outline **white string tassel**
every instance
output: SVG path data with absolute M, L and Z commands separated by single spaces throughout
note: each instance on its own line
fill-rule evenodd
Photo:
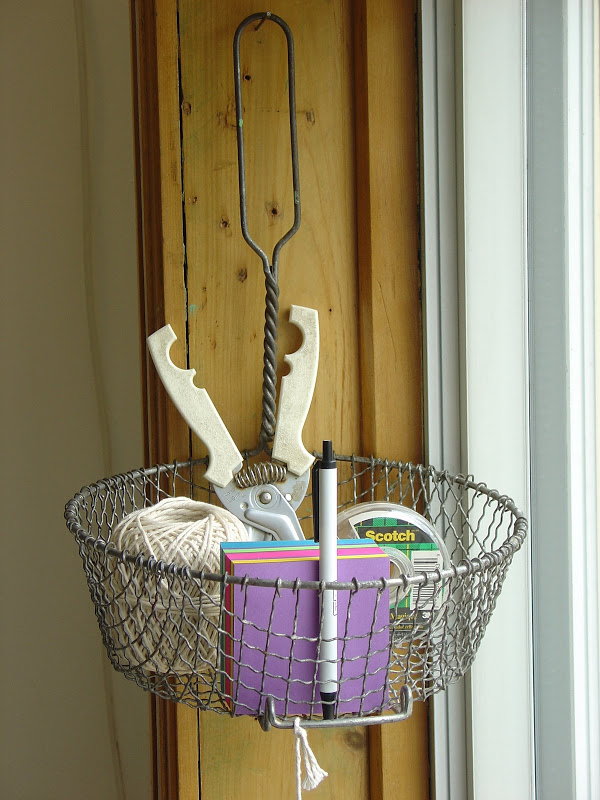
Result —
M 294 718 L 294 726 L 296 761 L 296 794 L 297 800 L 301 800 L 302 788 L 309 791 L 317 787 L 328 774 L 319 765 L 308 743 L 308 739 L 306 731 L 301 727 L 299 717 Z M 301 782 L 301 776 L 302 756 L 304 760 L 305 778 Z

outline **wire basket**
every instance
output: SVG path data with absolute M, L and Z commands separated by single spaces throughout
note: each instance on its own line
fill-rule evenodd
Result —
M 303 716 L 306 724 L 333 724 L 321 722 L 317 678 L 321 638 L 318 610 L 308 616 L 305 609 L 318 607 L 323 585 L 315 581 L 270 580 L 199 572 L 120 551 L 111 542 L 111 533 L 123 516 L 173 495 L 215 502 L 214 490 L 202 478 L 207 463 L 197 460 L 142 469 L 107 479 L 82 489 L 66 506 L 65 519 L 79 547 L 104 645 L 114 668 L 146 690 L 197 709 L 260 717 L 264 727 L 274 724 L 283 727 L 295 716 Z M 390 721 L 410 714 L 412 699 L 424 700 L 460 678 L 471 666 L 502 587 L 506 571 L 526 535 L 527 521 L 509 498 L 468 477 L 454 476 L 421 465 L 354 456 L 337 456 L 340 509 L 366 500 L 387 500 L 417 510 L 436 528 L 450 555 L 451 567 L 429 573 L 327 584 L 338 591 L 338 669 L 340 692 L 335 724 Z M 297 512 L 307 536 L 311 536 L 310 494 Z M 411 589 L 411 608 L 400 617 L 392 599 Z M 260 594 L 261 620 L 248 619 L 247 608 L 256 598 Z M 287 628 L 277 629 L 285 609 Z M 235 605 L 225 602 L 229 592 L 236 595 Z

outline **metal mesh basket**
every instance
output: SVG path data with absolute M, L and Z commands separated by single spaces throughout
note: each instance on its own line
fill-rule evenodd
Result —
M 132 511 L 155 504 L 166 497 L 181 496 L 214 503 L 217 494 L 204 477 L 207 464 L 202 460 L 158 466 L 105 479 L 83 489 L 67 504 L 65 517 L 79 547 L 103 641 L 114 668 L 146 690 L 197 709 L 260 717 L 264 726 L 288 727 L 293 717 L 303 716 L 303 725 L 372 724 L 402 719 L 409 715 L 413 698 L 423 700 L 461 677 L 472 663 L 499 594 L 507 568 L 526 536 L 527 522 L 510 499 L 467 477 L 455 477 L 429 467 L 365 457 L 337 456 L 340 510 L 364 501 L 390 501 L 416 510 L 433 525 L 449 553 L 450 566 L 430 572 L 326 584 L 312 581 L 254 578 L 207 573 L 119 550 L 114 543 L 114 528 Z M 244 239 L 262 261 L 265 278 L 265 323 L 262 420 L 256 449 L 246 454 L 248 460 L 274 453 L 277 384 L 278 266 L 280 251 L 300 227 L 300 201 L 295 102 L 293 40 L 288 24 L 274 14 L 265 12 L 248 16 L 238 27 L 234 39 L 235 85 L 241 225 Z M 253 21 L 260 27 L 267 19 L 281 27 L 287 37 L 289 114 L 294 217 L 292 226 L 275 245 L 271 258 L 250 236 L 247 224 L 241 76 L 239 50 L 241 33 Z M 320 596 L 333 588 L 337 593 L 338 642 L 336 668 L 339 681 L 336 720 L 320 720 L 318 673 L 324 640 Z M 296 511 L 306 538 L 311 538 L 312 510 L 310 493 Z M 314 388 L 306 385 L 301 392 L 310 397 Z M 264 473 L 268 477 L 278 474 L 275 468 Z M 261 479 L 253 485 L 270 483 Z
M 203 710 L 258 716 L 267 728 L 271 723 L 283 726 L 296 714 L 319 725 L 317 674 L 321 640 L 320 625 L 302 626 L 306 608 L 319 608 L 319 582 L 270 580 L 198 572 L 118 550 L 111 542 L 112 531 L 124 515 L 173 495 L 215 502 L 213 488 L 202 480 L 206 462 L 198 460 L 133 471 L 85 487 L 67 504 L 65 518 L 78 544 L 103 641 L 114 668 L 143 688 L 165 698 Z M 423 700 L 463 676 L 472 663 L 497 600 L 509 564 L 525 538 L 528 522 L 510 499 L 468 477 L 453 476 L 426 466 L 370 458 L 338 456 L 340 509 L 367 500 L 387 500 L 415 509 L 434 525 L 450 553 L 451 567 L 429 573 L 336 584 L 341 618 L 337 667 L 341 683 L 336 722 L 367 723 L 408 716 L 412 699 Z M 308 537 L 312 526 L 309 495 L 297 513 Z M 411 588 L 411 608 L 399 616 L 392 599 Z M 248 603 L 257 602 L 252 593 L 260 593 L 262 621 L 246 619 Z M 283 612 L 293 621 L 284 629 L 277 629 Z M 235 605 L 225 602 L 228 591 L 236 593 Z M 356 626 L 367 614 L 370 625 Z

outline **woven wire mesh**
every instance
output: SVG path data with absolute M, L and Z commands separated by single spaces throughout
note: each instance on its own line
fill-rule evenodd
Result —
M 82 489 L 66 506 L 65 517 L 79 547 L 103 642 L 114 668 L 146 690 L 192 707 L 226 713 L 259 715 L 271 696 L 280 715 L 301 714 L 309 718 L 320 713 L 317 675 L 321 645 L 318 581 L 271 580 L 204 573 L 121 551 L 110 542 L 113 529 L 126 514 L 170 496 L 183 496 L 216 503 L 212 487 L 202 480 L 206 465 L 202 460 L 154 467 L 112 477 Z M 525 538 L 528 523 L 510 499 L 476 481 L 423 466 L 371 458 L 338 456 L 340 510 L 364 501 L 385 500 L 415 509 L 433 524 L 450 554 L 451 565 L 445 569 L 391 579 L 385 574 L 375 580 L 338 582 L 338 672 L 340 683 L 339 715 L 374 714 L 399 707 L 404 685 L 410 689 L 414 698 L 421 701 L 463 676 L 472 663 L 497 600 L 509 564 Z M 311 500 L 309 494 L 297 512 L 307 538 L 312 536 Z M 410 588 L 412 595 L 411 608 L 400 615 L 393 599 Z M 260 619 L 248 617 L 248 607 L 261 607 Z

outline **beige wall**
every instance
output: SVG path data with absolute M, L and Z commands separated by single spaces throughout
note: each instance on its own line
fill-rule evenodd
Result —
M 142 450 L 130 52 L 128 0 L 0 0 L 0 338 L 2 342 L 2 568 L 0 608 L 1 659 L 0 795 L 11 800 L 101 800 L 150 798 L 149 697 L 110 668 L 104 654 L 76 547 L 62 520 L 64 503 L 82 484 L 141 464 Z

